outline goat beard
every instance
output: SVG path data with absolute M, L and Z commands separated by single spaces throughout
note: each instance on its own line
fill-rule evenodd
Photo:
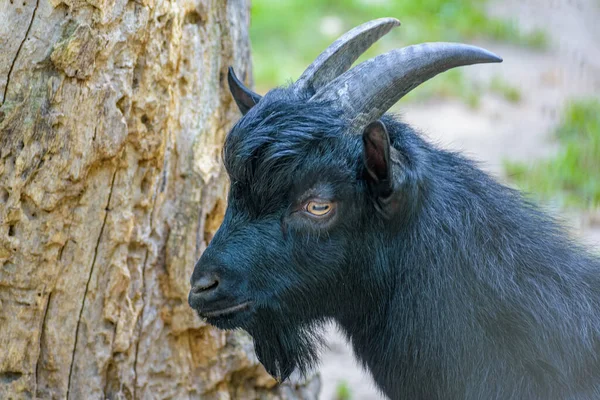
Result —
M 276 378 L 280 382 L 285 381 L 294 371 L 298 371 L 304 377 L 318 361 L 318 357 L 323 343 L 322 324 L 318 321 L 306 323 L 298 323 L 285 318 L 278 318 L 269 313 L 262 318 L 258 318 L 248 332 L 253 338 L 256 352 L 258 359 L 263 365 L 269 374 Z

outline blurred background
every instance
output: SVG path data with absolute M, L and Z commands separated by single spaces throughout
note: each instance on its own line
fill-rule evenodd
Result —
M 403 23 L 372 47 L 358 62 L 394 48 L 426 41 L 458 41 L 482 46 L 502 56 L 505 63 L 475 66 L 449 71 L 424 84 L 398 103 L 393 110 L 432 141 L 446 148 L 462 151 L 480 162 L 481 167 L 505 183 L 526 191 L 529 196 L 562 220 L 565 226 L 596 250 L 600 251 L 600 46 L 600 0 L 253 0 L 251 16 L 251 33 L 255 89 L 263 94 L 271 88 L 293 82 L 318 54 L 342 33 L 363 22 L 380 17 L 396 17 Z M 332 325 L 327 331 L 329 349 L 322 359 L 322 400 L 381 399 L 369 377 L 357 364 L 343 338 Z

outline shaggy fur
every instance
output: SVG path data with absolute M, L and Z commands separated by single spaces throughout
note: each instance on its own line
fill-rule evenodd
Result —
M 571 241 L 554 221 L 511 189 L 499 184 L 461 155 L 436 148 L 406 125 L 389 116 L 384 117 L 392 146 L 399 152 L 401 163 L 394 187 L 402 208 L 387 217 L 380 212 L 363 161 L 362 132 L 351 132 L 335 110 L 327 104 L 310 104 L 283 88 L 269 92 L 231 131 L 225 143 L 224 161 L 231 180 L 228 207 L 223 224 L 197 264 L 192 282 L 208 269 L 219 272 L 218 303 L 226 306 L 251 300 L 252 306 L 235 314 L 208 318 L 208 322 L 223 329 L 242 328 L 253 336 L 258 357 L 270 373 L 284 380 L 295 368 L 303 372 L 318 360 L 318 328 L 324 321 L 334 319 L 350 341 L 359 360 L 371 372 L 379 388 L 391 399 L 544 399 L 600 399 L 600 261 Z M 327 225 L 301 217 L 296 207 L 314 193 L 337 201 L 336 217 Z M 190 295 L 190 304 L 202 313 L 208 301 Z

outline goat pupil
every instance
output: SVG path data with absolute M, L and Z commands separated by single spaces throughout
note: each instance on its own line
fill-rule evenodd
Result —
M 309 210 L 314 213 L 318 215 L 320 215 L 324 214 L 328 212 L 330 208 L 330 205 L 328 204 L 311 203 L 309 207 Z

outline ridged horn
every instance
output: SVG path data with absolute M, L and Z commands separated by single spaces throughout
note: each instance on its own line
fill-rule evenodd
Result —
M 394 50 L 365 61 L 331 81 L 315 94 L 310 101 L 330 101 L 338 105 L 357 133 L 362 133 L 362 129 L 368 124 L 378 119 L 401 98 L 417 86 L 440 73 L 455 67 L 483 63 L 503 62 L 501 58 L 493 53 L 479 47 L 456 43 L 425 43 Z
M 313 95 L 320 88 L 344 72 L 373 44 L 393 28 L 400 25 L 400 21 L 394 18 L 379 18 L 365 23 L 347 32 L 338 39 L 322 52 L 308 68 L 303 73 L 293 86 L 296 93 L 303 92 Z

